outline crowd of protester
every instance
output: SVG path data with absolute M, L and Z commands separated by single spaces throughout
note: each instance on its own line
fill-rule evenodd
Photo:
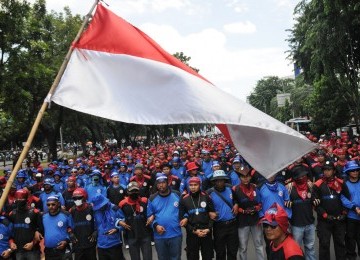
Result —
M 359 163 L 360 150 L 357 139 L 350 139 L 346 134 L 315 137 L 309 134 L 308 139 L 319 143 L 319 148 L 301 158 L 270 178 L 266 178 L 250 166 L 224 137 L 220 135 L 182 140 L 175 140 L 160 144 L 119 149 L 105 145 L 102 149 L 82 157 L 51 162 L 47 167 L 29 164 L 26 168 L 19 170 L 9 193 L 0 218 L 0 253 L 2 258 L 39 259 L 42 254 L 48 259 L 124 259 L 123 250 L 129 250 L 130 259 L 151 259 L 154 245 L 158 259 L 181 259 L 183 234 L 182 227 L 186 230 L 186 253 L 187 259 L 213 259 L 247 259 L 248 240 L 251 236 L 255 251 L 256 259 L 317 259 L 330 259 L 330 241 L 332 236 L 336 259 L 356 259 L 358 253 L 356 249 L 360 244 L 360 210 Z M 10 170 L 6 169 L 0 179 L 0 188 L 5 187 Z M 316 231 L 319 242 L 319 252 L 315 251 Z M 318 213 L 316 227 L 314 212 Z

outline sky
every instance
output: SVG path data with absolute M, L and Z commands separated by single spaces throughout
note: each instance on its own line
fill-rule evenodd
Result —
M 247 96 L 252 92 L 258 80 L 268 76 L 288 77 L 294 74 L 292 61 L 287 59 L 289 47 L 286 40 L 289 34 L 286 30 L 291 29 L 294 23 L 293 16 L 293 11 L 299 0 L 183 0 L 104 0 L 111 10 L 146 33 L 163 47 L 167 51 L 172 54 L 183 51 L 186 56 L 191 56 L 190 66 L 200 69 L 199 73 L 218 87 L 242 100 L 246 100 Z M 61 12 L 64 6 L 69 6 L 73 14 L 85 15 L 90 9 L 94 1 L 90 0 L 47 0 L 47 9 Z

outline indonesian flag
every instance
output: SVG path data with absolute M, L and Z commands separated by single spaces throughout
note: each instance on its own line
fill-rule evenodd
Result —
M 79 41 L 73 44 L 74 49 L 67 67 L 51 100 L 60 105 L 78 111 L 113 120 L 137 124 L 155 125 L 178 124 L 216 124 L 226 137 L 230 139 L 244 158 L 258 171 L 267 176 L 274 174 L 316 147 L 302 135 L 269 116 L 216 87 L 209 81 L 165 51 L 153 40 L 143 32 L 108 10 L 100 2 L 91 22 Z

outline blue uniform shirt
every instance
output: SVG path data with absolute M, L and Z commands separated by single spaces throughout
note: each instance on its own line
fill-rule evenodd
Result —
M 0 254 L 4 251 L 8 249 L 9 249 L 9 238 L 12 237 L 13 225 L 9 220 L 2 216 L 0 216 Z
M 353 209 L 356 207 L 360 207 L 360 181 L 354 182 L 350 182 L 349 180 L 344 183 L 347 187 L 349 192 L 350 198 L 345 197 L 342 193 L 341 198 L 341 200 L 343 205 L 348 209 L 349 209 L 347 217 L 353 219 L 360 220 L 360 216 L 356 214 L 355 210 Z
M 113 204 L 109 203 L 107 208 L 104 211 L 100 210 L 94 211 L 95 225 L 98 231 L 97 246 L 100 248 L 108 248 L 113 247 L 121 243 L 121 239 L 120 232 L 117 232 L 111 235 L 106 235 L 105 233 L 110 230 L 116 228 L 115 223 L 120 219 L 122 219 L 119 209 L 115 206 Z
M 60 211 L 58 214 L 53 216 L 48 213 L 44 214 L 42 218 L 43 222 L 44 230 L 44 241 L 45 247 L 50 248 L 55 248 L 57 247 L 59 242 L 69 240 L 68 232 L 67 231 L 69 227 L 73 229 L 73 227 L 72 221 L 70 215 L 66 212 Z
M 162 196 L 157 193 L 151 196 L 148 201 L 147 212 L 147 216 L 155 215 L 155 219 L 153 223 L 154 231 L 154 239 L 165 239 L 177 237 L 182 235 L 181 228 L 179 222 L 179 205 L 180 195 L 176 191 L 171 191 L 169 195 L 165 196 Z M 161 235 L 157 233 L 155 229 L 156 225 L 159 225 L 164 227 L 166 231 Z
M 290 208 L 285 207 L 284 202 L 290 200 L 290 197 L 288 191 L 284 185 L 280 183 L 276 182 L 276 183 L 271 185 L 271 184 L 266 183 L 262 185 L 259 191 L 260 200 L 262 204 L 262 211 L 259 212 L 260 217 L 264 216 L 265 212 L 275 203 L 277 203 L 285 210 L 290 220 L 292 216 L 292 212 Z
M 86 187 L 85 189 L 88 195 L 88 201 L 92 201 L 92 198 L 96 196 L 97 194 L 101 194 L 105 197 L 107 197 L 107 188 L 104 186 L 99 184 L 95 186 L 91 184 L 87 186 Z
M 213 201 L 214 207 L 218 215 L 216 222 L 219 222 L 231 220 L 235 218 L 235 216 L 232 212 L 232 208 L 229 207 L 218 194 L 214 191 L 216 189 L 212 188 L 208 192 L 210 196 Z M 231 188 L 226 186 L 224 190 L 224 191 L 219 192 L 225 199 L 230 205 L 234 205 L 233 198 L 233 196 Z

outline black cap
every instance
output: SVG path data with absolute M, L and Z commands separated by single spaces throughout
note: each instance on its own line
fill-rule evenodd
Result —
M 296 166 L 292 169 L 292 173 L 293 179 L 298 179 L 309 174 L 309 169 L 306 167 L 302 165 L 298 165 L 300 166 Z
M 326 161 L 322 168 L 325 169 L 335 169 L 335 166 L 333 162 L 331 161 Z

